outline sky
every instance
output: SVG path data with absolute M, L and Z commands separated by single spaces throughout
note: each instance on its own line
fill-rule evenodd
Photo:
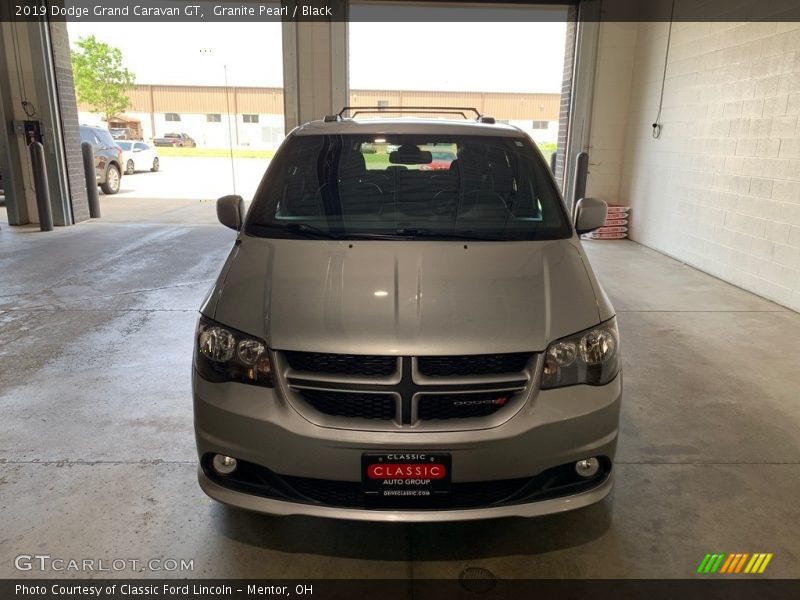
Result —
M 349 22 L 349 84 L 352 89 L 389 89 L 455 91 L 555 92 L 561 91 L 566 26 L 564 22 L 515 21 L 510 22 Z M 125 66 L 135 73 L 138 84 L 224 85 L 226 69 L 229 85 L 279 87 L 283 86 L 281 23 L 114 23 L 71 22 L 67 24 L 71 41 L 91 35 L 122 50 Z M 424 11 L 415 17 L 425 19 Z

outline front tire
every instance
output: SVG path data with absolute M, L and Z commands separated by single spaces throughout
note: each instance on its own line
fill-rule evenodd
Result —
M 104 194 L 111 195 L 118 193 L 120 187 L 121 177 L 119 169 L 116 165 L 109 165 L 106 175 L 106 181 L 100 186 Z
M 126 174 L 131 175 L 135 174 L 135 166 L 133 160 L 128 160 L 126 164 Z
M 157 172 L 159 170 L 160 166 L 160 162 L 158 157 L 157 157 L 153 159 L 153 163 L 151 169 L 149 169 L 153 172 Z

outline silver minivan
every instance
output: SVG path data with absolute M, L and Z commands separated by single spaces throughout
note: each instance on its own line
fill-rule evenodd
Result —
M 600 502 L 611 491 L 622 387 L 620 345 L 614 310 L 595 277 L 578 236 L 603 225 L 606 204 L 589 198 L 578 202 L 572 219 L 541 153 L 522 130 L 490 120 L 358 119 L 334 117 L 301 125 L 288 135 L 270 164 L 246 214 L 241 196 L 225 196 L 216 204 L 219 220 L 239 233 L 215 285 L 203 302 L 194 342 L 193 395 L 200 486 L 210 497 L 236 507 L 267 513 L 381 521 L 443 521 L 551 514 Z

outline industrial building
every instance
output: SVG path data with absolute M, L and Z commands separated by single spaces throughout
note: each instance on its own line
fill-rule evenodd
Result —
M 284 138 L 284 97 L 282 88 L 229 87 L 152 85 L 136 85 L 129 93 L 131 104 L 125 115 L 142 122 L 145 139 L 151 139 L 172 131 L 188 132 L 201 146 L 219 148 L 232 144 L 236 147 L 274 147 Z M 484 114 L 491 114 L 498 120 L 507 122 L 527 132 L 538 142 L 557 142 L 561 94 L 541 94 L 466 92 L 434 92 L 390 90 L 350 90 L 349 101 L 350 106 L 437 106 L 474 107 Z M 84 123 L 103 124 L 99 115 L 89 112 L 87 106 L 79 106 L 79 119 Z M 398 114 L 387 111 L 379 117 L 395 118 Z

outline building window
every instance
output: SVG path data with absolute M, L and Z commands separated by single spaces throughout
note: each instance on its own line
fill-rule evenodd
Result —
M 255 114 L 243 114 L 243 123 L 258 123 L 259 121 L 259 115 Z
M 221 114 L 217 113 L 215 114 L 207 114 L 207 122 L 212 123 L 216 123 L 221 122 Z
M 540 120 L 534 120 L 532 123 L 532 129 L 548 129 L 548 121 Z
M 378 109 L 382 111 L 389 107 L 389 101 L 387 100 L 379 100 L 378 99 L 377 104 Z
M 168 122 L 172 121 L 173 122 L 177 122 L 181 121 L 180 115 L 176 113 L 165 113 L 165 120 Z

